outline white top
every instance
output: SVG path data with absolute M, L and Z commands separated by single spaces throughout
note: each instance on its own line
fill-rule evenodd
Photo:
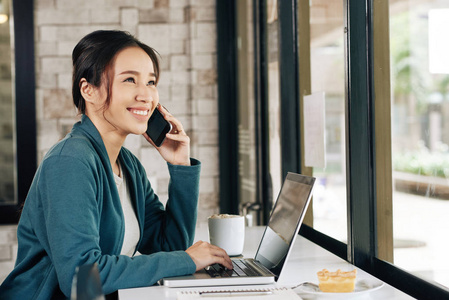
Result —
M 120 165 L 120 173 L 122 177 L 117 176 L 114 172 L 114 176 L 118 191 L 122 207 L 124 217 L 125 225 L 125 229 L 124 240 L 123 244 L 120 255 L 126 255 L 132 257 L 135 251 L 140 235 L 139 225 L 137 219 L 131 200 L 130 194 L 127 187 L 127 182 L 121 167 Z

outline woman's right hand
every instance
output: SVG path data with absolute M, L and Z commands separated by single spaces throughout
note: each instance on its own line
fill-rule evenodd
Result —
M 202 241 L 198 241 L 193 245 L 186 250 L 186 251 L 192 259 L 196 265 L 196 272 L 206 267 L 216 263 L 220 264 L 229 269 L 233 269 L 231 260 L 227 254 L 225 250 L 206 242 Z

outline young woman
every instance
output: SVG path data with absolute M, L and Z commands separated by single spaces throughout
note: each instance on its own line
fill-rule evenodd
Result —
M 18 253 L 15 268 L 0 287 L 0 299 L 56 299 L 69 297 L 76 267 L 85 264 L 98 263 L 104 294 L 110 294 L 119 289 L 152 285 L 164 277 L 191 273 L 215 262 L 232 269 L 231 261 L 224 250 L 204 242 L 198 242 L 192 246 L 195 227 L 199 185 L 200 162 L 190 157 L 190 141 L 181 123 L 159 104 L 157 85 L 160 70 L 157 56 L 154 50 L 127 33 L 120 31 L 95 31 L 82 39 L 73 50 L 73 102 L 82 116 L 81 121 L 75 124 L 71 132 L 47 153 L 37 171 L 26 200 L 18 227 Z M 148 141 L 154 145 L 146 134 L 147 122 L 154 109 L 159 109 L 173 128 L 162 145 L 156 148 L 167 163 L 170 175 L 169 196 L 165 209 L 153 191 L 144 169 L 136 157 L 122 146 L 128 134 L 143 134 Z M 135 255 L 137 251 L 143 255 Z

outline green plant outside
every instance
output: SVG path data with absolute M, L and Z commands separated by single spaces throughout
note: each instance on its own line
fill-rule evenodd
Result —
M 422 150 L 423 151 L 406 152 L 398 154 L 394 157 L 393 166 L 394 170 L 402 172 L 417 174 L 428 176 L 433 176 L 445 178 L 449 178 L 449 154 L 441 152 L 439 153 L 432 153 L 428 151 Z

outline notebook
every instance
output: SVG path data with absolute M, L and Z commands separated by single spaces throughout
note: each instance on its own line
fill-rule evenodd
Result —
M 234 264 L 241 264 L 241 266 L 235 266 L 235 271 L 251 271 L 251 274 L 236 274 L 230 270 L 220 269 L 220 265 L 215 265 L 197 272 L 191 275 L 165 278 L 162 280 L 162 284 L 169 287 L 219 286 L 226 285 L 243 285 L 266 284 L 272 283 L 278 279 L 280 275 L 285 262 L 288 258 L 294 242 L 297 236 L 312 195 L 315 179 L 316 178 L 289 172 L 285 179 L 259 245 L 258 249 L 254 258 L 244 258 L 240 260 L 233 259 Z
M 203 300 L 212 299 L 216 300 L 218 296 L 221 299 L 244 300 L 255 299 L 251 297 L 258 297 L 258 300 L 297 300 L 301 299 L 292 289 L 286 288 L 268 288 L 266 289 L 252 289 L 230 290 L 199 291 L 182 291 L 177 293 L 177 300 L 190 300 L 201 299 Z

